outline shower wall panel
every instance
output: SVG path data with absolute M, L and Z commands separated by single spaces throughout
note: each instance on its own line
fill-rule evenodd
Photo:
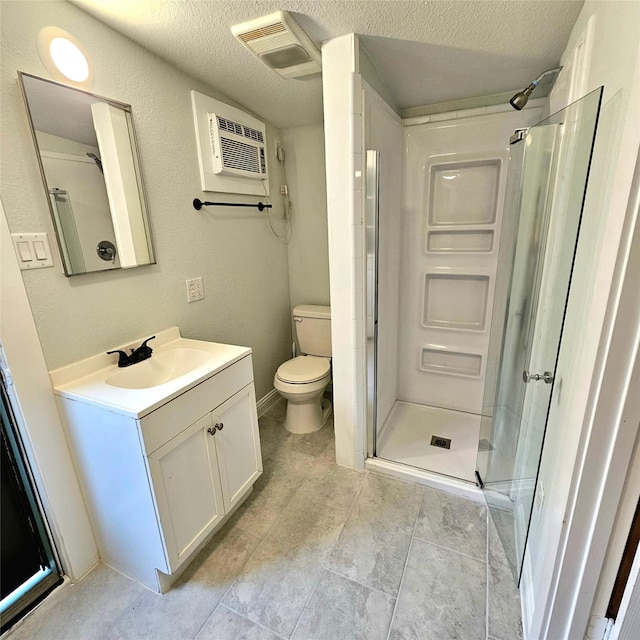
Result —
M 398 400 L 481 414 L 506 182 L 509 137 L 516 128 L 528 126 L 537 121 L 540 109 L 530 109 L 521 113 L 507 112 L 405 127 L 405 149 L 403 223 L 399 295 Z

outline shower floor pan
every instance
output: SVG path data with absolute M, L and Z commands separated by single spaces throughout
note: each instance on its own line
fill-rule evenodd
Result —
M 396 401 L 377 439 L 377 457 L 397 462 L 468 481 L 475 482 L 475 474 L 480 428 L 480 415 L 400 401 Z

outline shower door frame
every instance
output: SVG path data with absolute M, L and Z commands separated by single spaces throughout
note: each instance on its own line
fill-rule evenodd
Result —
M 366 270 L 365 315 L 366 367 L 365 371 L 367 395 L 366 402 L 367 458 L 374 458 L 376 454 L 377 440 L 377 359 L 378 325 L 377 319 L 378 309 L 378 259 L 379 241 L 378 237 L 379 205 L 380 151 L 366 149 L 365 154 L 365 175 L 366 181 L 365 204 L 365 250 Z

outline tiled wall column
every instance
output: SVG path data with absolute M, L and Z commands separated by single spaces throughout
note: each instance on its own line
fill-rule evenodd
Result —
M 364 300 L 363 249 L 363 178 L 361 77 L 358 73 L 358 38 L 352 34 L 331 40 L 323 45 L 323 95 L 324 103 L 328 225 L 332 322 L 333 382 L 334 416 L 336 443 L 336 457 L 338 464 L 357 469 L 364 469 L 365 445 L 364 340 L 363 336 Z

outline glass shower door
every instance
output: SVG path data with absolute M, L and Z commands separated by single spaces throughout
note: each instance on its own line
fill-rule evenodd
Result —
M 540 460 L 542 451 L 575 255 L 602 92 L 600 88 L 529 129 L 523 141 L 524 149 L 519 189 L 513 201 L 512 214 L 517 217 L 516 228 L 511 246 L 502 246 L 501 250 L 513 255 L 510 285 L 503 325 L 498 327 L 502 340 L 497 366 L 498 371 L 494 398 L 486 399 L 484 404 L 493 407 L 488 440 L 490 445 L 479 462 L 478 468 L 488 506 L 515 575 L 520 576 L 534 501 Z

